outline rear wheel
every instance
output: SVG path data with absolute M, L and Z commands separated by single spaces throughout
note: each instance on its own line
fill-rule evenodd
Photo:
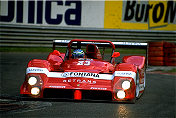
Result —
M 135 91 L 136 98 L 139 98 L 139 87 L 140 89 L 139 84 L 139 74 L 137 70 L 136 81 L 136 93 Z
M 146 81 L 146 68 L 144 71 L 144 89 L 145 91 Z

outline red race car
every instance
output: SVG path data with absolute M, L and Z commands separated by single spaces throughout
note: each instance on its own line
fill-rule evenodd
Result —
M 117 44 L 107 40 L 89 40 L 75 39 L 68 42 L 61 42 L 61 44 L 67 44 L 66 53 L 61 53 L 57 50 L 55 50 L 57 41 L 54 43 L 54 47 L 53 51 L 48 55 L 47 60 L 34 59 L 29 62 L 27 67 L 25 80 L 20 89 L 20 94 L 25 96 L 29 96 L 35 98 L 59 98 L 63 99 L 86 100 L 100 100 L 123 101 L 129 101 L 133 103 L 136 101 L 136 98 L 139 98 L 143 92 L 145 88 L 145 63 L 146 61 L 145 56 L 124 56 L 121 63 L 116 61 L 120 55 L 120 53 L 115 51 L 115 45 Z

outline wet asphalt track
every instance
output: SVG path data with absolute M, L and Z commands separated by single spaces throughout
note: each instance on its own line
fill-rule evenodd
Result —
M 134 104 L 113 103 L 109 102 L 85 102 L 63 101 L 50 101 L 52 100 L 46 101 L 20 101 L 20 99 L 14 100 L 1 99 L 0 100 L 0 105 L 5 102 L 12 103 L 19 107 L 11 106 L 15 109 L 9 109 L 9 111 L 6 110 L 6 112 L 2 111 L 2 107 L 1 105 L 0 117 L 2 118 L 15 117 L 19 118 L 32 117 L 38 118 L 39 117 L 43 118 L 47 117 L 62 118 L 175 118 L 176 116 L 176 76 L 170 75 L 155 74 L 147 73 L 146 88 L 145 92 L 141 98 Z M 28 61 L 35 58 L 42 59 L 46 59 L 48 53 L 1 53 L 0 62 L 0 81 L 1 89 L 0 87 L 1 96 L 9 98 L 15 98 L 19 96 L 20 87 L 24 80 L 25 73 L 25 69 Z

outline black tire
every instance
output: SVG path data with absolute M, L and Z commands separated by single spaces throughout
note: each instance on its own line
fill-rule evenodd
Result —
M 139 89 L 140 88 L 139 85 L 139 72 L 137 70 L 136 79 L 136 89 L 135 94 L 136 98 L 139 98 L 140 94 Z
M 134 104 L 135 104 L 137 99 L 136 100 L 136 96 L 133 100 L 129 101 L 129 103 Z
M 136 79 L 135 85 L 136 85 L 135 98 L 133 100 L 129 101 L 130 103 L 135 104 L 137 99 L 138 99 L 140 94 L 139 93 L 139 72 L 137 70 Z M 138 87 L 138 88 L 137 89 L 137 87 Z

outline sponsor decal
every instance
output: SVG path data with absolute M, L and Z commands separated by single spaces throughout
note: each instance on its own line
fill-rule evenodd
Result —
M 119 76 L 131 76 L 132 74 L 133 73 L 127 72 L 120 72 L 116 71 L 116 74 Z
M 133 77 L 131 78 L 136 79 L 136 73 L 131 71 L 116 71 L 112 74 L 100 74 L 96 73 L 82 72 L 63 72 L 65 73 L 61 72 L 50 72 L 45 68 L 32 67 L 28 67 L 26 71 L 26 74 L 31 73 L 42 73 L 47 75 L 47 77 L 60 78 L 78 77 L 87 78 L 107 80 L 114 80 L 112 79 L 116 76 L 123 77 Z M 79 81 L 84 83 L 85 82 L 89 83 L 91 82 L 89 81 L 80 81 L 79 79 Z M 92 82 L 90 83 L 95 83 L 96 82 Z M 75 81 L 77 80 L 73 80 L 71 81 Z
M 32 68 L 34 69 L 28 69 L 29 72 L 34 72 L 32 71 L 37 72 L 43 72 L 43 69 L 36 69 Z
M 45 74 L 49 77 L 63 78 L 72 77 L 81 77 L 86 78 L 101 79 L 111 79 L 111 76 L 113 75 L 105 74 L 92 73 L 86 72 L 63 72 L 65 73 L 59 72 L 50 72 L 45 68 L 32 67 L 28 67 L 26 70 L 26 74 L 31 73 L 41 73 Z
M 176 1 L 168 0 L 142 0 L 138 1 L 134 0 L 114 1 L 105 0 L 105 11 L 104 24 L 104 28 L 123 29 L 142 30 L 154 30 L 175 31 L 176 19 Z
M 136 20 L 134 21 L 137 22 L 148 22 L 150 16 L 151 16 L 151 20 L 155 23 L 157 23 L 163 19 L 163 22 L 166 23 L 174 23 L 175 18 L 176 14 L 176 6 L 174 1 L 153 1 L 155 2 L 147 1 L 138 2 L 136 1 L 126 1 L 124 13 L 124 21 Z M 153 15 L 148 15 L 151 13 Z
M 96 87 L 92 87 L 89 89 L 100 90 L 107 90 L 107 88 L 102 88 Z
M 46 26 L 50 26 L 55 27 L 59 26 L 68 27 L 82 27 L 80 28 L 88 27 L 99 28 L 103 28 L 104 24 L 104 0 L 102 1 L 97 1 L 77 0 L 0 0 L 0 22 L 4 24 L 14 24 L 27 25 Z
M 48 86 L 51 88 L 67 88 L 64 86 Z
M 125 77 L 132 77 L 134 80 L 136 77 L 136 73 L 131 71 L 115 71 L 114 76 Z
M 26 69 L 26 74 L 31 73 L 43 73 L 47 74 L 49 71 L 45 68 L 31 67 L 30 67 Z
M 2 15 L 0 11 L 0 22 L 10 22 L 14 21 L 17 23 L 39 24 L 45 24 L 57 25 L 62 24 L 63 21 L 66 25 L 73 25 L 80 26 L 81 24 L 81 19 L 82 5 L 82 1 L 78 0 L 74 1 L 69 0 L 49 1 L 25 1 L 19 0 L 21 1 L 3 1 L 2 3 L 3 5 L 2 6 L 4 10 L 3 10 L 5 13 L 3 14 Z M 7 12 L 4 11 L 9 11 Z M 1 3 L 0 5 L 1 7 Z
M 81 72 L 66 72 L 61 75 L 64 77 L 87 77 L 92 78 L 90 77 L 95 78 L 99 78 L 99 74 L 95 73 Z
M 92 84 L 96 84 L 96 81 L 92 80 L 87 80 L 83 79 L 85 80 L 77 79 L 66 79 L 68 80 L 63 80 L 63 82 L 74 83 L 83 83 Z

